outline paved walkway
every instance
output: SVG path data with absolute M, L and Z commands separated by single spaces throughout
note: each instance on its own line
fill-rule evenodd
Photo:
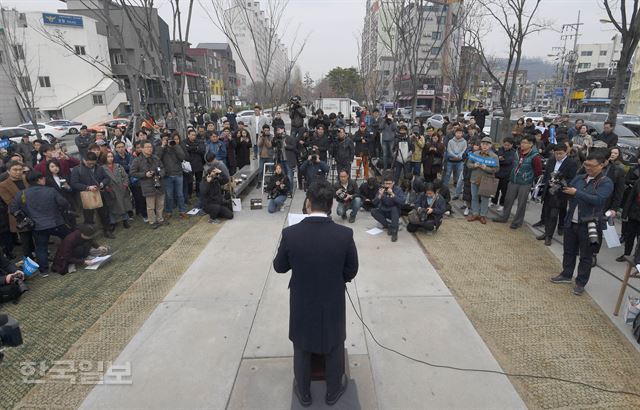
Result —
M 212 409 L 267 408 L 271 409 L 298 408 L 298 403 L 292 393 L 292 347 L 287 337 L 288 315 L 288 275 L 279 275 L 272 271 L 271 264 L 287 212 L 270 215 L 264 210 L 248 210 L 249 198 L 245 198 L 242 212 L 232 221 L 225 224 L 150 317 L 116 360 L 115 364 L 131 362 L 133 384 L 128 386 L 96 386 L 84 402 L 81 408 L 203 408 Z M 361 264 L 359 274 L 348 289 L 379 342 L 421 359 L 460 366 L 499 369 L 499 365 L 429 261 L 415 238 L 403 231 L 397 243 L 391 243 L 387 234 L 372 236 L 364 232 L 375 224 L 368 214 L 362 213 L 353 226 Z M 471 374 L 431 368 L 397 356 L 376 346 L 348 304 L 347 315 L 350 388 L 335 408 L 353 409 L 492 408 L 525 408 L 524 403 L 505 376 Z M 312 387 L 315 408 L 323 407 L 324 385 L 315 381 Z M 293 199 L 292 212 L 299 213 L 303 197 L 299 192 Z

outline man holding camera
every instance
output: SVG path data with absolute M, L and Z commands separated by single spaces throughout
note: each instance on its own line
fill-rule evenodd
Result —
M 316 126 L 316 130 L 311 139 L 311 142 L 313 150 L 317 151 L 321 160 L 326 163 L 327 161 L 327 153 L 329 148 L 330 142 L 328 137 L 326 133 L 326 125 L 320 124 Z
M 209 223 L 220 223 L 218 218 L 233 219 L 233 211 L 224 205 L 223 186 L 229 182 L 229 178 L 219 169 L 215 167 L 209 169 L 205 177 L 201 182 L 200 187 L 202 209 L 209 215 Z
M 262 114 L 260 106 L 254 106 L 254 116 L 250 117 L 248 124 L 248 128 L 250 132 L 255 138 L 254 145 L 253 143 L 254 151 L 254 160 L 258 159 L 258 151 L 259 149 L 257 144 L 262 132 L 264 125 L 268 125 L 268 121 L 267 117 Z
M 591 152 L 583 164 L 587 175 L 577 175 L 562 192 L 571 197 L 567 214 L 564 224 L 563 263 L 563 271 L 557 276 L 550 279 L 554 283 L 571 283 L 578 254 L 580 256 L 577 270 L 578 272 L 573 290 L 574 295 L 582 295 L 589 279 L 592 267 L 592 255 L 599 242 L 598 236 L 604 222 L 606 224 L 604 213 L 607 201 L 613 192 L 613 182 L 603 172 L 607 159 L 601 152 Z
M 290 134 L 297 139 L 300 139 L 304 131 L 304 118 L 306 117 L 306 113 L 304 108 L 301 104 L 300 97 L 296 96 L 290 100 L 289 111 L 289 115 L 291 122 L 291 130 Z
M 399 219 L 401 211 L 401 207 L 405 200 L 405 195 L 401 188 L 395 185 L 391 172 L 387 171 L 384 175 L 383 185 L 378 191 L 373 203 L 376 208 L 371 210 L 371 214 L 388 232 L 391 237 L 392 242 L 396 242 L 399 226 Z
M 380 124 L 381 139 L 383 162 L 384 171 L 390 169 L 392 164 L 393 158 L 393 151 L 396 134 L 398 130 L 393 118 L 393 114 L 390 110 L 387 114 L 384 120 Z
M 273 138 L 270 133 L 270 127 L 267 123 L 262 126 L 262 132 L 259 137 L 257 142 L 257 146 L 259 151 L 259 168 L 258 179 L 256 189 L 258 189 L 261 187 L 265 163 L 274 162 L 274 155 Z
M 358 188 L 355 182 L 351 179 L 347 170 L 342 169 L 339 174 L 339 181 L 334 188 L 336 193 L 335 197 L 337 201 L 337 214 L 342 217 L 342 221 L 347 219 L 347 210 L 351 211 L 348 217 L 349 223 L 354 223 L 358 212 L 362 204 L 362 199 L 360 198 Z
M 336 163 L 337 169 L 338 171 L 345 170 L 350 173 L 352 163 L 354 158 L 355 150 L 353 142 L 350 138 L 346 136 L 345 128 L 339 128 L 338 133 L 338 137 L 335 146 L 334 156 Z
M 543 196 L 543 205 L 541 222 L 540 226 L 544 225 L 544 233 L 535 238 L 539 240 L 544 240 L 546 246 L 550 246 L 556 226 L 560 219 L 561 227 L 566 216 L 567 202 L 567 195 L 562 192 L 563 184 L 573 180 L 576 174 L 578 165 L 577 162 L 568 157 L 566 144 L 556 144 L 553 149 L 554 155 L 546 164 L 543 182 L 545 189 Z
M 322 161 L 317 151 L 312 149 L 312 154 L 308 156 L 307 160 L 300 166 L 300 173 L 304 175 L 306 187 L 310 186 L 312 183 L 318 179 L 325 179 L 330 169 L 326 162 Z
M 163 183 L 163 179 L 165 171 L 162 163 L 158 157 L 153 154 L 153 145 L 147 141 L 142 143 L 142 155 L 135 158 L 132 162 L 130 170 L 130 176 L 139 179 L 142 194 L 145 198 L 147 210 L 147 219 L 152 229 L 156 229 L 160 226 L 170 224 L 163 217 L 165 198 Z
M 15 301 L 28 289 L 24 283 L 24 273 L 21 271 L 8 259 L 4 255 L 0 253 L 0 304 L 11 301 Z

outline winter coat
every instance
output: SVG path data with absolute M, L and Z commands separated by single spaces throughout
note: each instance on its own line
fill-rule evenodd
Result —
M 129 182 L 129 179 L 123 167 L 114 163 L 111 170 L 107 164 L 102 166 L 112 182 L 106 190 L 105 197 L 107 200 L 107 206 L 111 214 L 121 215 L 132 210 L 131 193 L 128 186 Z
M 186 158 L 186 154 L 181 144 L 177 144 L 173 146 L 168 145 L 164 147 L 161 146 L 157 148 L 156 154 L 163 164 L 165 171 L 165 176 L 181 176 L 183 172 L 182 169 L 182 163 Z
M 16 195 L 20 190 L 13 180 L 10 178 L 8 178 L 0 183 L 0 196 L 5 205 L 7 209 L 10 231 L 16 233 L 14 232 L 19 232 L 16 227 L 17 223 L 16 218 L 8 211 L 10 207 L 12 202 Z M 24 187 L 26 188 L 30 185 L 27 182 L 25 177 L 23 176 Z
M 21 210 L 35 222 L 34 231 L 40 231 L 54 228 L 66 224 L 62 212 L 66 210 L 70 209 L 70 204 L 53 188 L 47 186 L 37 185 L 28 187 L 24 192 L 24 198 L 21 192 L 18 192 L 11 203 L 10 208 L 12 214 Z
M 195 173 L 202 173 L 204 162 L 205 146 L 204 142 L 197 139 L 193 141 L 186 139 L 184 142 L 184 146 L 186 153 L 186 159 L 191 165 L 192 171 Z
M 165 172 L 163 164 L 157 156 L 153 155 L 147 157 L 143 154 L 133 159 L 130 170 L 130 176 L 139 179 L 143 197 L 144 196 L 151 196 L 164 193 L 163 178 L 165 176 Z M 149 177 L 145 174 L 150 171 L 158 174 L 159 169 L 159 178 L 156 178 L 160 186 L 156 189 L 155 185 L 155 176 Z

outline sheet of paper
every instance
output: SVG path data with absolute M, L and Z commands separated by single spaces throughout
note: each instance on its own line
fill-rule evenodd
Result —
M 104 255 L 106 256 L 99 257 L 99 256 L 92 259 L 93 263 L 90 265 L 85 267 L 85 269 L 92 270 L 96 270 L 103 264 L 110 259 L 112 255 Z
M 200 210 L 199 208 L 194 208 L 187 212 L 188 215 L 193 215 L 191 216 L 197 215 Z
M 385 231 L 383 231 L 383 230 L 376 227 L 375 227 L 365 231 L 370 235 L 377 235 Z
M 608 248 L 612 248 L 621 246 L 621 245 L 618 234 L 616 231 L 615 226 L 607 224 L 607 229 L 603 231 L 603 236 L 607 244 Z
M 309 215 L 305 214 L 299 214 L 289 213 L 288 216 L 288 225 L 290 226 L 294 225 L 298 223 L 304 219 Z

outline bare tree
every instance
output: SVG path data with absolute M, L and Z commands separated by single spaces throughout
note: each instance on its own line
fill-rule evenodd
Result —
M 0 8 L 3 29 L 0 33 L 0 42 L 2 43 L 3 51 L 6 60 L 4 64 L 0 64 L 9 82 L 19 99 L 23 109 L 27 111 L 38 138 L 42 138 L 41 134 L 37 125 L 37 94 L 40 62 L 36 53 L 31 54 L 25 37 L 26 24 L 22 26 L 18 24 L 19 15 L 17 11 Z
M 630 63 L 640 40 L 640 27 L 639 4 L 639 0 L 633 0 L 633 5 L 631 10 L 627 10 L 627 0 L 609 1 L 611 0 L 603 0 L 604 7 L 609 17 L 610 21 L 621 34 L 622 49 L 620 51 L 620 57 L 617 64 L 616 76 L 614 88 L 612 93 L 608 116 L 608 120 L 615 124 L 617 120 L 617 115 L 620 109 L 620 104 L 625 80 Z M 616 7 L 615 3 L 619 3 L 620 13 L 620 18 L 615 17 L 612 8 Z
M 535 19 L 541 0 L 476 0 L 481 9 L 476 21 L 471 25 L 477 28 L 468 30 L 470 37 L 470 44 L 478 51 L 480 63 L 494 83 L 494 88 L 498 91 L 500 104 L 503 111 L 505 120 L 501 124 L 500 135 L 505 136 L 509 134 L 512 101 L 517 87 L 517 77 L 519 73 L 524 40 L 531 35 L 546 29 L 546 24 Z M 504 76 L 498 74 L 492 57 L 487 53 L 484 47 L 484 31 L 489 26 L 494 32 L 498 29 L 506 36 L 509 47 Z
M 288 90 L 288 82 L 294 67 L 307 42 L 308 35 L 304 37 L 298 36 L 299 25 L 292 38 L 299 39 L 298 44 L 293 44 L 285 54 L 288 59 L 282 72 L 276 72 L 274 67 L 279 65 L 275 58 L 282 55 L 283 48 L 281 42 L 287 30 L 288 24 L 284 20 L 285 13 L 289 0 L 266 0 L 266 10 L 256 12 L 252 4 L 239 0 L 211 0 L 209 8 L 200 2 L 203 8 L 214 25 L 225 35 L 245 70 L 252 84 L 254 94 L 259 102 L 270 102 L 273 107 L 277 105 Z M 241 46 L 243 36 L 251 39 L 252 49 L 244 50 Z M 255 67 L 250 66 L 250 59 L 255 60 Z M 256 24 L 261 19 L 262 25 Z

